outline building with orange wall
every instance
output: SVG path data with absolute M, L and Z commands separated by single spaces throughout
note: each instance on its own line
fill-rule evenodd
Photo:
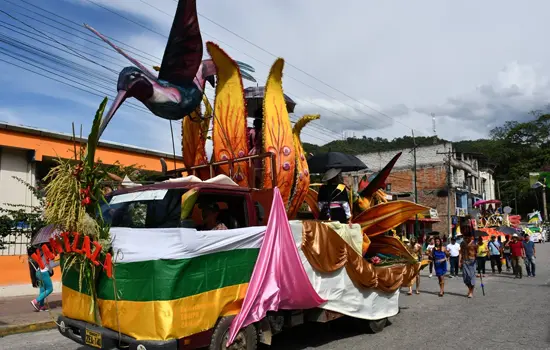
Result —
M 37 180 L 41 180 L 55 164 L 57 157 L 69 159 L 74 158 L 74 143 L 72 135 L 5 123 L 0 123 L 0 208 L 9 205 L 20 205 L 31 206 L 36 204 L 37 200 L 24 184 L 17 180 L 16 177 L 34 186 Z M 25 290 L 33 291 L 30 280 L 26 251 L 29 241 L 23 237 L 8 237 L 8 246 L 0 252 L 0 297 L 15 294 L 25 294 Z M 125 166 L 137 166 L 149 171 L 161 171 L 160 158 L 173 159 L 173 155 L 162 152 L 111 142 L 101 141 L 96 152 L 96 158 L 106 164 L 113 164 L 117 162 Z M 176 156 L 176 164 L 178 168 L 184 167 L 181 156 Z M 58 270 L 54 277 L 54 281 L 59 281 L 60 273 Z M 84 144 L 87 140 L 78 138 L 75 142 Z

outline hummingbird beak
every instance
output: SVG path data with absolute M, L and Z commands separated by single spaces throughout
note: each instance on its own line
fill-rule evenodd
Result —
M 110 121 L 122 103 L 123 103 L 127 96 L 127 91 L 125 90 L 119 90 L 117 95 L 114 100 L 106 116 L 103 118 L 100 126 L 98 138 L 101 137 L 102 134 Z

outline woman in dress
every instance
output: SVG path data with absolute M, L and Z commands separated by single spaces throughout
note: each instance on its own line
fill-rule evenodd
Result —
M 407 248 L 408 248 L 413 256 L 420 262 L 422 259 L 422 248 L 415 237 L 412 237 L 410 240 Z M 420 274 L 417 274 L 416 279 L 415 277 L 416 288 L 415 294 L 420 294 L 419 288 L 420 282 Z M 409 287 L 408 295 L 412 295 L 412 287 L 413 283 L 411 281 L 411 285 Z
M 442 244 L 442 240 L 438 237 L 434 240 L 434 247 L 432 251 L 432 257 L 434 264 L 435 272 L 439 282 L 440 287 L 440 291 L 439 295 L 441 298 L 444 294 L 444 277 L 447 271 L 447 261 L 448 253 Z

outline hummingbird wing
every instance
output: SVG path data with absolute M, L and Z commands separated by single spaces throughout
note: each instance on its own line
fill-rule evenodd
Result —
M 403 152 L 399 152 L 376 176 L 359 194 L 363 197 L 370 198 L 382 185 L 385 181 L 389 175 L 395 164 Z
M 93 28 L 87 24 L 84 24 L 85 27 L 92 32 L 118 52 L 126 58 L 143 72 L 146 76 L 155 81 L 159 79 L 142 64 L 138 61 L 129 55 L 109 40 L 103 35 Z
M 196 4 L 196 0 L 179 0 L 176 12 L 164 54 L 159 73 L 159 79 L 165 80 L 176 85 L 182 85 L 192 82 L 196 75 L 202 60 L 203 50 L 203 45 L 199 25 Z

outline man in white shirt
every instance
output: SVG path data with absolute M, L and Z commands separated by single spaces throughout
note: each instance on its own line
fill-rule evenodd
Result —
M 447 245 L 447 250 L 450 254 L 450 276 L 448 277 L 452 278 L 453 276 L 457 277 L 458 275 L 458 269 L 460 253 L 460 244 L 457 243 L 455 238 L 454 237 L 451 239 L 451 243 Z

